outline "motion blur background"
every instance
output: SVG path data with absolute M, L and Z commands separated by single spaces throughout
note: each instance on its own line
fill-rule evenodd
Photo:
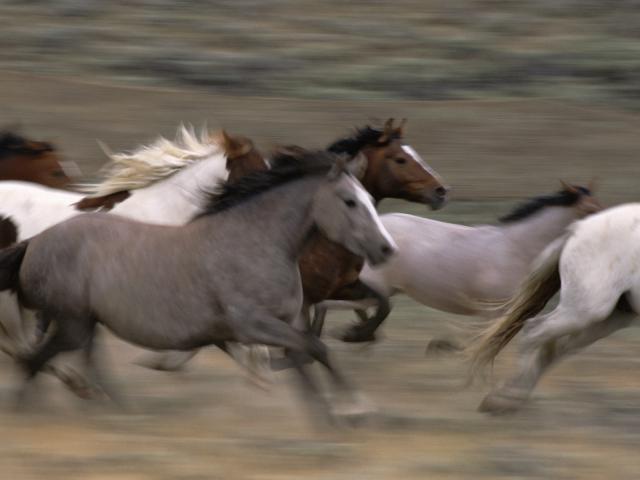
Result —
M 437 214 L 402 202 L 383 202 L 383 211 L 398 210 L 461 223 L 493 222 L 520 198 L 557 191 L 559 178 L 583 184 L 597 177 L 599 198 L 609 205 L 639 198 L 638 134 L 640 121 L 640 0 L 539 0 L 535 1 L 465 0 L 380 1 L 238 0 L 200 1 L 0 0 L 0 122 L 21 125 L 25 134 L 54 141 L 64 156 L 76 161 L 89 176 L 106 160 L 95 142 L 99 138 L 115 150 L 132 148 L 161 134 L 171 136 L 181 121 L 251 136 L 265 151 L 280 141 L 318 148 L 373 119 L 408 117 L 408 141 L 452 186 L 454 200 Z M 283 373 L 270 393 L 247 386 L 238 368 L 216 351 L 205 352 L 184 372 L 172 375 L 146 371 L 130 363 L 139 352 L 116 340 L 109 342 L 113 371 L 132 407 L 126 415 L 104 406 L 88 406 L 69 396 L 56 381 L 43 380 L 40 412 L 17 416 L 7 409 L 15 380 L 9 360 L 0 359 L 0 469 L 3 478 L 122 479 L 275 479 L 552 478 L 637 479 L 640 469 L 637 451 L 640 441 L 639 335 L 633 331 L 614 336 L 562 365 L 540 384 L 534 403 L 515 416 L 493 420 L 474 412 L 484 388 L 460 390 L 464 366 L 454 359 L 425 359 L 422 352 L 429 338 L 447 331 L 448 320 L 462 320 L 398 298 L 382 342 L 365 350 L 329 341 L 340 363 L 381 410 L 370 424 L 352 431 L 314 433 L 302 412 L 291 414 L 288 407 L 298 403 Z M 330 323 L 344 325 L 348 315 L 333 315 Z M 506 355 L 497 372 L 502 376 L 512 357 Z

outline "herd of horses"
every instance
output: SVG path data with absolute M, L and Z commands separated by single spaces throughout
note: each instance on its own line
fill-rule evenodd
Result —
M 629 324 L 640 311 L 640 203 L 604 209 L 588 187 L 563 184 L 559 192 L 529 199 L 494 225 L 463 226 L 400 213 L 378 215 L 374 206 L 385 198 L 405 199 L 437 209 L 445 206 L 449 192 L 443 180 L 404 139 L 405 122 L 389 120 L 379 127 L 366 126 L 318 151 L 291 145 L 278 147 L 265 157 L 247 137 L 181 127 L 174 141 L 163 138 L 123 154 L 104 149 L 110 159 L 96 183 L 79 183 L 76 164 L 62 160 L 53 145 L 6 131 L 0 134 L 0 347 L 26 375 L 16 399 L 23 406 L 32 381 L 40 371 L 55 375 L 79 396 L 90 397 L 100 391 L 117 401 L 95 349 L 99 323 L 123 340 L 155 352 L 141 360 L 144 365 L 161 370 L 178 370 L 204 346 L 216 345 L 258 378 L 266 370 L 293 368 L 310 407 L 330 418 L 337 412 L 362 413 L 363 400 L 334 362 L 321 338 L 326 312 L 332 309 L 353 309 L 359 320 L 339 336 L 345 342 L 375 341 L 376 331 L 391 312 L 390 297 L 400 292 L 427 306 L 447 312 L 483 317 L 484 329 L 465 346 L 446 340 L 433 340 L 428 348 L 460 351 L 469 357 L 472 376 L 481 373 L 520 330 L 524 330 L 519 373 L 485 397 L 480 409 L 494 414 L 516 410 L 526 402 L 541 375 L 560 359 Z M 326 368 L 337 396 L 330 404 L 308 369 L 315 360 Z M 51 363 L 59 353 L 81 351 L 85 374 Z M 560 302 L 551 313 L 539 314 L 559 290 Z

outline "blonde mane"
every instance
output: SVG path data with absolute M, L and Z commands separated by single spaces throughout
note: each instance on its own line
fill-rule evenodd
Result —
M 95 183 L 87 183 L 78 185 L 79 189 L 88 194 L 89 197 L 98 197 L 126 190 L 138 189 L 146 187 L 153 183 L 166 178 L 187 166 L 215 155 L 220 155 L 221 161 L 226 158 L 224 150 L 219 144 L 215 137 L 210 136 L 206 129 L 201 130 L 200 136 L 196 134 L 192 126 L 180 125 L 177 131 L 175 140 L 171 141 L 163 137 L 159 137 L 156 141 L 149 145 L 144 145 L 129 153 L 112 153 L 103 143 L 99 144 L 111 161 L 102 168 L 100 173 L 103 179 Z

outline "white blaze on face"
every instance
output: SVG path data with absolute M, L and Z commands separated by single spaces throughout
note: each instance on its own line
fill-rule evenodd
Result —
M 418 163 L 424 170 L 435 178 L 437 179 L 441 178 L 439 176 L 421 157 L 411 146 L 406 145 L 402 145 L 402 149 Z
M 374 206 L 372 198 L 369 194 L 356 180 L 349 176 L 348 179 L 352 184 L 356 193 L 356 197 L 363 205 L 369 213 L 379 231 L 393 250 L 397 249 L 397 245 L 382 223 Z

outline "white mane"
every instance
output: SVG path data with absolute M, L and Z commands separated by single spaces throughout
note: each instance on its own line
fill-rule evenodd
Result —
M 129 153 L 112 153 L 102 143 L 101 146 L 111 161 L 101 170 L 102 180 L 96 183 L 79 184 L 78 188 L 92 197 L 102 196 L 125 190 L 139 189 L 170 176 L 188 165 L 215 155 L 219 155 L 221 160 L 225 158 L 224 151 L 215 139 L 210 137 L 204 128 L 198 137 L 192 126 L 186 127 L 182 124 L 178 129 L 175 140 L 171 141 L 163 137 L 159 137 L 155 142 L 149 145 L 144 145 Z

